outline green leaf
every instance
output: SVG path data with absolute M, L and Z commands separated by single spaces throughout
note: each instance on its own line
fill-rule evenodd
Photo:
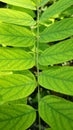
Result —
M 35 10 L 36 8 L 36 7 L 35 3 L 31 0 L 26 0 L 28 1 L 24 0 L 0 0 L 1 2 L 8 3 L 8 4 L 21 7 Z
M 42 52 L 39 57 L 39 63 L 42 65 L 48 65 L 60 63 L 71 60 L 73 59 L 73 39 L 69 39 L 67 40 L 66 40 L 62 42 L 56 44 L 52 46 L 51 46 Z
M 47 20 L 57 14 L 59 14 L 65 10 L 66 9 L 73 4 L 73 0 L 58 0 L 60 1 L 56 2 L 45 10 L 40 19 L 40 21 L 41 23 Z
M 33 80 L 34 78 L 35 80 L 35 77 L 33 73 L 31 71 L 27 70 L 23 70 L 19 71 L 13 71 L 14 74 L 20 74 L 25 75 Z
M 51 0 L 40 0 L 39 6 L 43 6 L 47 3 L 49 3 L 47 2 Z
M 11 9 L 20 11 L 25 12 L 32 16 L 33 18 L 36 17 L 35 12 L 32 10 L 20 7 L 11 5 L 8 5 L 8 8 Z
M 24 27 L 19 26 L 15 25 L 8 24 L 2 23 L 0 25 L 0 43 L 4 45 L 12 46 L 17 47 L 26 47 L 31 46 L 35 44 L 35 37 L 33 33 L 31 33 L 33 32 L 29 30 Z
M 73 6 L 72 6 L 68 8 L 63 12 L 63 14 L 68 16 L 73 15 Z
M 44 97 L 43 99 L 41 99 L 39 108 L 39 112 L 41 117 L 46 123 L 50 125 L 53 130 L 73 130 L 73 103 L 69 101 L 66 101 L 65 99 L 54 96 L 48 96 Z
M 0 90 L 1 100 L 0 101 L 6 102 L 7 101 L 15 100 L 27 97 L 28 96 L 34 91 L 36 87 L 36 82 L 34 77 L 33 79 L 25 75 L 17 74 L 11 74 L 9 75 L 4 75 L 0 76 Z
M 0 105 L 0 129 L 3 130 L 11 130 L 9 129 L 13 130 L 17 130 L 22 129 L 20 130 L 25 130 L 31 126 L 35 120 L 36 116 L 35 110 L 31 107 L 27 105 Z
M 56 68 L 50 67 L 49 69 L 44 71 L 40 73 L 39 80 L 39 84 L 43 87 L 47 89 L 48 89 L 58 92 L 69 95 L 72 95 L 73 97 L 73 67 L 54 67 Z
M 8 71 L 0 71 L 0 76 L 3 75 L 9 75 L 13 73 L 14 72 Z
M 43 43 L 49 42 L 61 40 L 73 35 L 73 18 L 67 18 L 65 19 L 55 23 L 48 27 L 41 33 L 40 34 L 40 42 L 45 42 Z
M 5 48 L 1 47 L 0 50 L 0 71 L 2 71 L 7 70 L 5 71 L 10 70 L 25 70 L 33 67 L 35 63 L 34 55 L 32 55 L 22 49 L 16 48 Z
M 8 105 L 13 104 L 27 104 L 27 98 L 23 98 L 15 100 L 14 100 L 7 102 L 4 103 L 6 104 L 10 104 Z
M 0 21 L 4 22 L 9 23 L 20 25 L 31 26 L 35 25 L 35 23 L 36 23 L 30 15 L 24 12 L 14 10 L 10 9 L 6 9 L 0 8 Z

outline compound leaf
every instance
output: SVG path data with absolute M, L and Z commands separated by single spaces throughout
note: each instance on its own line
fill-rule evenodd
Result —
M 0 129 L 5 130 L 11 130 L 9 129 L 13 130 L 16 129 L 14 130 L 22 129 L 20 130 L 25 130 L 31 126 L 35 120 L 36 116 L 35 110 L 31 107 L 27 105 L 24 105 L 20 104 L 18 105 L 0 105 Z
M 55 15 L 58 14 L 59 14 L 65 10 L 66 9 L 73 4 L 73 0 L 58 0 L 60 1 L 56 2 L 45 10 L 40 19 L 40 21 L 41 23 L 47 20 L 49 19 L 47 18 L 50 18 Z
M 51 46 L 43 51 L 39 57 L 39 63 L 42 65 L 48 65 L 60 63 L 71 60 L 73 59 L 73 39 L 69 39 L 67 40 L 66 40 L 62 42 L 56 44 L 52 46 Z
M 17 24 L 18 25 L 31 26 L 35 25 L 35 23 L 36 23 L 30 15 L 24 12 L 14 10 L 10 9 L 6 9 L 0 8 L 0 21 L 8 23 Z
M 24 0 L 0 0 L 2 2 L 12 5 L 21 7 L 35 10 L 36 9 L 35 5 L 36 6 L 34 2 L 31 0 L 26 0 L 28 1 Z
M 45 42 L 43 43 L 50 42 L 61 40 L 73 35 L 73 18 L 67 18 L 65 19 L 55 23 L 48 27 L 42 32 L 40 34 L 40 42 Z
M 73 97 L 73 67 L 54 67 L 56 68 L 50 67 L 49 69 L 44 71 L 40 73 L 39 80 L 39 84 L 43 87 L 47 89 L 48 89 L 58 92 L 69 95 L 72 95 Z
M 4 102 L 18 99 L 27 97 L 29 95 L 33 92 L 36 87 L 36 82 L 34 77 L 33 79 L 25 75 L 17 74 L 11 74 L 9 75 L 1 75 L 0 78 L 0 94 L 1 98 L 0 101 L 3 101 Z
M 8 24 L 2 23 L 0 25 L 0 43 L 4 45 L 12 46 L 17 47 L 26 47 L 31 46 L 35 44 L 35 37 L 33 33 L 31 33 L 33 32 L 29 30 L 24 27 L 19 26 L 15 25 Z
M 73 130 L 73 103 L 69 101 L 66 101 L 65 99 L 54 96 L 46 96 L 42 99 L 41 99 L 39 107 L 39 111 L 40 115 L 45 122 L 50 125 L 53 130 L 59 130 L 57 129 L 62 130 L 66 130 L 64 129 L 69 130 Z
M 35 63 L 34 55 L 30 54 L 22 49 L 16 48 L 5 48 L 1 47 L 0 50 L 0 71 L 11 70 L 25 70 L 33 67 Z

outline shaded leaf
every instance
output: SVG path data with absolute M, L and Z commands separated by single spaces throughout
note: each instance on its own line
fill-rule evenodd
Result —
M 32 10 L 25 8 L 16 6 L 10 5 L 8 5 L 8 8 L 11 9 L 21 11 L 27 13 L 33 17 L 33 18 L 36 17 L 35 12 Z
M 31 26 L 35 25 L 35 23 L 36 23 L 30 15 L 24 12 L 14 10 L 10 9 L 6 9 L 0 8 L 0 21 L 4 22 L 9 23 L 20 25 Z
M 66 19 L 59 21 L 46 28 L 41 34 L 40 32 L 40 42 L 45 42 L 43 43 L 49 42 L 61 40 L 73 35 L 73 18 L 66 18 Z
M 16 48 L 5 48 L 1 47 L 0 50 L 0 71 L 2 71 L 7 70 L 5 71 L 10 70 L 25 70 L 33 67 L 35 63 L 34 56 L 35 55 L 32 55 L 22 49 Z
M 60 1 L 56 2 L 46 9 L 42 15 L 40 19 L 40 22 L 42 22 L 47 20 L 53 16 L 57 14 L 59 14 L 65 10 L 66 9 L 73 4 L 73 0 L 58 0 Z
M 31 107 L 27 105 L 0 105 L 0 129 L 5 130 L 11 130 L 9 129 L 14 130 L 18 130 L 19 129 L 24 130 L 28 128 L 30 127 L 28 126 L 31 126 L 35 120 L 36 116 L 35 110 Z
M 66 101 L 65 99 L 54 96 L 47 96 L 43 98 L 43 100 L 42 98 L 40 102 L 39 111 L 40 115 L 45 122 L 50 125 L 53 130 L 73 130 L 73 103 L 69 101 Z
M 20 98 L 22 99 L 13 100 L 5 103 L 8 104 L 10 104 L 8 105 L 13 104 L 27 104 L 27 98 Z
M 36 87 L 36 82 L 34 77 L 33 79 L 25 75 L 17 74 L 12 74 L 10 75 L 6 75 L 0 76 L 0 94 L 2 98 L 1 97 L 1 101 L 5 101 L 4 102 L 8 101 L 15 100 L 27 97 L 29 95 L 33 92 Z
M 39 58 L 39 63 L 42 65 L 48 65 L 60 63 L 71 60 L 73 59 L 73 39 L 70 39 L 63 41 L 52 46 L 51 46 L 43 51 L 40 55 Z
M 33 32 L 29 30 L 24 27 L 16 26 L 18 25 L 14 25 L 2 23 L 0 25 L 0 43 L 4 45 L 12 46 L 17 47 L 26 47 L 31 46 L 35 44 L 35 37 L 33 33 L 31 33 Z
M 39 84 L 43 87 L 47 89 L 48 89 L 58 92 L 65 94 L 72 95 L 73 97 L 73 67 L 53 67 L 55 68 L 51 67 L 49 69 L 44 71 L 40 73 L 39 80 Z
M 36 6 L 34 2 L 31 0 L 26 0 L 28 1 L 24 0 L 0 0 L 1 2 L 8 3 L 8 4 L 17 6 L 21 7 L 35 10 L 36 9 L 35 5 Z

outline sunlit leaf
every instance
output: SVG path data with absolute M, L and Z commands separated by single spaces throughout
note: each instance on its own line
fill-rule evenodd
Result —
M 34 55 L 30 54 L 22 49 L 16 48 L 5 48 L 1 47 L 0 50 L 0 71 L 9 70 L 25 70 L 31 68 L 35 65 L 35 62 Z
M 35 25 L 35 23 L 36 23 L 30 15 L 24 12 L 19 11 L 10 9 L 6 9 L 0 8 L 0 21 L 8 23 L 17 24 L 18 25 L 31 26 Z
M 46 28 L 44 31 L 40 33 L 40 42 L 45 42 L 43 43 L 50 42 L 61 40 L 73 35 L 73 18 L 66 18 L 66 19 L 59 21 Z
M 70 39 L 66 40 L 52 46 L 51 46 L 43 51 L 40 55 L 39 58 L 39 63 L 42 65 L 48 65 L 60 63 L 71 60 L 73 59 L 73 39 Z
M 72 130 L 73 128 L 73 113 L 72 115 L 73 111 L 73 103 L 69 101 L 66 101 L 65 99 L 54 96 L 46 96 L 42 99 L 41 99 L 40 103 L 39 110 L 40 115 L 45 122 L 49 125 L 51 126 L 52 130 Z
M 1 101 L 5 101 L 3 102 L 7 101 L 14 100 L 26 97 L 32 93 L 35 89 L 36 87 L 36 82 L 34 77 L 33 79 L 25 75 L 17 74 L 11 74 L 9 75 L 1 75 L 0 78 L 0 89 Z
M 15 130 L 19 130 L 17 129 L 25 130 L 31 126 L 35 120 L 36 116 L 35 110 L 31 107 L 27 105 L 0 105 L 0 129 L 3 130 L 10 130 L 8 129 Z
M 8 4 L 17 6 L 21 7 L 35 10 L 36 9 L 35 5 L 36 6 L 34 2 L 31 0 L 26 0 L 28 1 L 24 0 L 0 0 L 0 1 Z
M 65 94 L 72 95 L 73 97 L 73 67 L 54 67 L 56 68 L 51 67 L 50 68 L 40 73 L 39 78 L 39 84 L 43 87 L 47 89 L 51 90 Z
M 17 47 L 26 47 L 31 46 L 35 44 L 35 37 L 33 33 L 31 33 L 33 32 L 29 30 L 24 27 L 16 26 L 18 25 L 14 25 L 2 23 L 0 25 L 0 43 L 4 45 L 12 46 Z

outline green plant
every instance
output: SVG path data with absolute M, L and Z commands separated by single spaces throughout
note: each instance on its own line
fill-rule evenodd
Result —
M 57 1 L 45 0 L 2 0 L 0 1 L 7 3 L 7 8 L 0 8 L 0 41 L 1 45 L 0 50 L 0 130 L 26 130 L 32 125 L 36 118 L 36 112 L 37 110 L 39 114 L 39 130 L 41 130 L 41 117 L 51 128 L 46 129 L 59 130 L 73 130 L 73 102 L 66 100 L 62 97 L 56 96 L 55 92 L 62 94 L 73 96 L 73 67 L 67 66 L 60 66 L 58 65 L 73 59 L 73 37 L 72 39 L 73 31 L 73 21 L 72 14 L 68 13 L 68 17 L 65 18 L 65 11 L 72 9 L 73 0 L 59 0 Z M 37 99 L 38 101 L 38 106 L 36 111 L 31 105 L 27 105 L 27 97 L 34 92 L 37 87 L 38 89 L 37 93 L 38 97 Z M 47 2 L 54 2 L 50 7 L 44 6 Z M 48 90 L 47 94 L 43 92 L 41 92 L 41 88 Z M 59 18 L 59 21 L 55 20 Z M 51 94 L 50 89 L 52 92 Z M 37 12 L 37 17 L 36 15 Z

